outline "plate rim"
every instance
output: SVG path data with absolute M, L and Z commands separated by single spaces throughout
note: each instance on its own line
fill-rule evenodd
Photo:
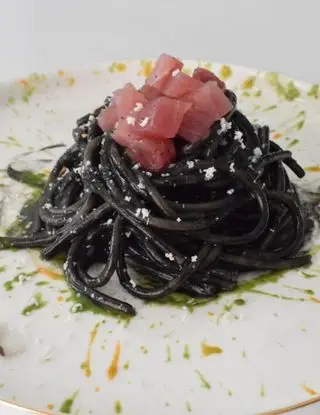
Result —
M 10 77 L 4 79 L 0 77 L 0 88 L 5 88 L 22 79 L 27 79 L 30 75 L 35 73 L 42 74 L 50 79 L 59 77 L 58 71 L 62 70 L 71 74 L 76 73 L 83 73 L 97 69 L 98 70 L 105 71 L 108 75 L 108 66 L 115 62 L 122 63 L 129 65 L 141 62 L 141 59 L 109 59 L 102 61 L 96 61 L 78 65 L 63 64 L 59 66 L 51 67 L 47 70 L 36 71 L 27 73 L 23 75 Z M 273 72 L 287 79 L 296 81 L 299 87 L 305 90 L 316 83 L 295 77 L 285 72 L 269 69 L 261 69 L 241 64 L 207 59 L 190 59 L 180 58 L 186 65 L 202 62 L 212 64 L 213 67 L 220 67 L 226 65 L 240 71 L 256 73 L 256 75 L 262 77 L 269 72 Z M 316 396 L 293 404 L 257 413 L 257 415 L 278 415 L 285 414 L 310 405 L 320 402 L 320 394 L 317 394 Z M 0 396 L 0 404 L 9 407 L 19 410 L 23 410 L 27 411 L 31 414 L 38 415 L 60 415 L 62 412 L 48 412 L 22 405 L 14 401 L 3 399 Z M 158 58 L 147 57 L 142 60 L 155 62 Z M 112 76 L 111 72 L 108 76 Z M 0 104 L 0 112 L 2 106 Z M 302 97 L 302 100 L 307 99 Z

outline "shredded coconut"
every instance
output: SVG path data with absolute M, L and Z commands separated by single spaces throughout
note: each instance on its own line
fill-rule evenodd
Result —
M 194 161 L 187 161 L 186 163 L 189 169 L 192 169 L 193 168 L 195 164 Z
M 191 262 L 193 263 L 197 262 L 198 258 L 198 257 L 199 256 L 195 255 L 191 257 Z

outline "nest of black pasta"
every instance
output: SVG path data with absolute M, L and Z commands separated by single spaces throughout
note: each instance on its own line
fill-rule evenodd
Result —
M 53 167 L 42 195 L 32 208 L 31 223 L 24 236 L 1 237 L 0 242 L 3 249 L 10 247 L 24 248 L 41 246 L 45 260 L 62 253 L 66 254 L 65 273 L 67 282 L 74 290 L 102 307 L 132 314 L 136 312 L 130 304 L 100 292 L 115 273 L 123 288 L 135 297 L 147 300 L 156 300 L 175 291 L 181 291 L 195 297 L 214 297 L 223 291 L 229 291 L 237 287 L 241 273 L 254 270 L 286 269 L 310 264 L 310 255 L 299 254 L 304 243 L 306 231 L 311 224 L 286 170 L 291 169 L 299 179 L 304 176 L 304 171 L 292 157 L 291 152 L 282 150 L 277 144 L 271 141 L 268 126 L 253 125 L 237 108 L 234 93 L 226 91 L 234 106 L 233 110 L 222 123 L 213 124 L 209 138 L 190 145 L 178 137 L 174 139 L 178 159 L 163 173 L 153 173 L 145 171 L 128 157 L 125 150 L 114 141 L 111 134 L 103 133 L 98 126 L 96 118 L 102 107 L 79 119 L 73 132 L 74 144 L 66 150 Z M 104 264 L 96 276 L 92 276 L 89 271 L 92 265 L 97 263 Z M 144 284 L 132 277 L 132 268 L 144 275 Z M 108 98 L 103 107 L 109 104 Z

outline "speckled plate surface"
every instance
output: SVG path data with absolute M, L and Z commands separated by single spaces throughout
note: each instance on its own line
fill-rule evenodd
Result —
M 320 388 L 320 371 L 315 367 L 320 346 L 319 326 L 320 298 L 320 257 L 317 253 L 320 241 L 316 236 L 313 241 L 313 264 L 310 268 L 274 275 L 267 284 L 261 277 L 256 284 L 198 307 L 182 302 L 181 306 L 148 304 L 134 300 L 139 315 L 129 321 L 88 309 L 87 304 L 72 296 L 63 278 L 61 264 L 41 262 L 37 251 L 0 251 L 0 342 L 6 357 L 0 357 L 0 399 L 43 412 L 104 415 L 113 413 L 134 414 L 148 413 L 177 415 L 190 413 L 205 415 L 220 414 L 255 414 L 317 398 Z M 34 74 L 24 79 L 0 86 L 0 168 L 4 169 L 14 156 L 25 151 L 56 143 L 71 143 L 71 132 L 75 119 L 99 105 L 106 95 L 130 80 L 138 86 L 150 70 L 151 61 L 108 63 L 77 71 L 60 71 L 51 75 Z M 320 111 L 319 88 L 275 74 L 215 63 L 201 62 L 221 74 L 238 94 L 241 108 L 249 117 L 269 124 L 273 130 L 272 136 L 285 148 L 290 148 L 309 173 L 300 184 L 313 189 L 320 185 Z M 15 219 L 22 204 L 32 190 L 12 182 L 2 169 L 0 185 L 1 229 L 5 230 Z M 108 292 L 121 294 L 115 281 L 108 285 Z M 55 159 L 60 151 L 55 150 L 45 156 Z M 188 61 L 185 65 L 191 69 L 199 63 Z

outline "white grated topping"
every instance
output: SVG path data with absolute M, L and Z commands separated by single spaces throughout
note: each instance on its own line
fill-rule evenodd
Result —
M 215 167 L 211 166 L 213 167 L 210 167 L 206 169 L 204 169 L 205 175 L 205 180 L 207 181 L 211 180 L 214 176 L 214 174 L 216 171 Z
M 52 206 L 52 204 L 50 203 L 45 203 L 44 206 L 46 209 L 50 209 Z
M 135 123 L 135 118 L 131 116 L 128 116 L 126 119 L 128 125 L 133 125 L 134 127 Z
M 111 219 L 112 218 L 108 219 L 106 223 L 108 227 L 109 226 L 112 224 L 113 220 Z
M 125 231 L 125 236 L 128 238 L 130 238 L 131 234 L 131 231 L 127 231 L 126 233 Z
M 222 134 L 222 133 L 226 132 L 232 128 L 232 124 L 231 122 L 227 122 L 225 118 L 222 118 L 220 122 L 220 129 L 218 130 L 218 134 Z
M 258 159 L 262 156 L 262 152 L 260 148 L 259 147 L 255 147 L 257 148 L 254 148 L 253 152 L 253 156 L 251 158 L 252 163 L 257 163 Z
M 195 164 L 194 161 L 187 161 L 186 163 L 189 169 L 192 169 L 193 168 Z
M 144 219 L 149 217 L 150 213 L 150 211 L 148 209 L 144 208 L 141 209 L 142 218 Z
M 234 162 L 232 162 L 229 167 L 229 171 L 233 173 L 235 172 L 234 164 L 235 166 Z
M 68 261 L 64 262 L 63 266 L 63 270 L 66 271 L 67 269 L 67 262 Z
M 254 148 L 253 152 L 254 156 L 258 158 L 262 156 L 262 152 L 260 148 L 259 147 L 255 147 L 257 148 Z
M 240 144 L 242 149 L 245 149 L 246 148 L 246 144 L 245 146 L 243 139 L 243 134 L 240 130 L 236 131 L 234 136 L 234 140 L 238 141 Z
M 180 223 L 181 222 L 181 218 L 179 217 L 175 220 Z
M 119 124 L 118 120 L 115 124 L 115 128 L 117 128 Z
M 143 108 L 143 104 L 138 102 L 133 109 L 134 112 L 138 112 L 142 110 Z
M 89 122 L 94 122 L 96 118 L 91 114 L 90 114 L 89 118 Z
M 177 76 L 180 72 L 180 71 L 181 70 L 177 69 L 173 71 L 172 74 L 173 77 Z
M 130 279 L 130 284 L 134 289 L 137 285 L 136 282 L 134 280 Z
M 141 165 L 139 164 L 141 163 L 136 163 L 132 168 L 135 170 L 139 169 Z
M 197 262 L 198 258 L 198 257 L 199 256 L 195 255 L 191 257 L 191 261 L 192 263 Z
M 173 255 L 170 251 L 169 253 L 165 253 L 165 257 L 169 259 L 170 261 L 174 261 L 175 260 Z
M 140 126 L 144 128 L 148 123 L 149 121 L 149 117 L 145 117 L 139 124 Z
M 145 185 L 140 181 L 139 180 L 138 187 L 140 189 L 145 189 Z
M 227 194 L 232 195 L 234 193 L 234 189 L 229 189 L 228 191 L 227 189 Z
M 149 177 L 152 177 L 152 173 L 148 171 L 144 173 Z
M 137 216 L 138 218 L 141 213 L 141 208 L 137 208 L 135 214 L 136 218 Z
M 131 197 L 129 196 L 125 196 L 125 201 L 130 202 L 131 201 Z

